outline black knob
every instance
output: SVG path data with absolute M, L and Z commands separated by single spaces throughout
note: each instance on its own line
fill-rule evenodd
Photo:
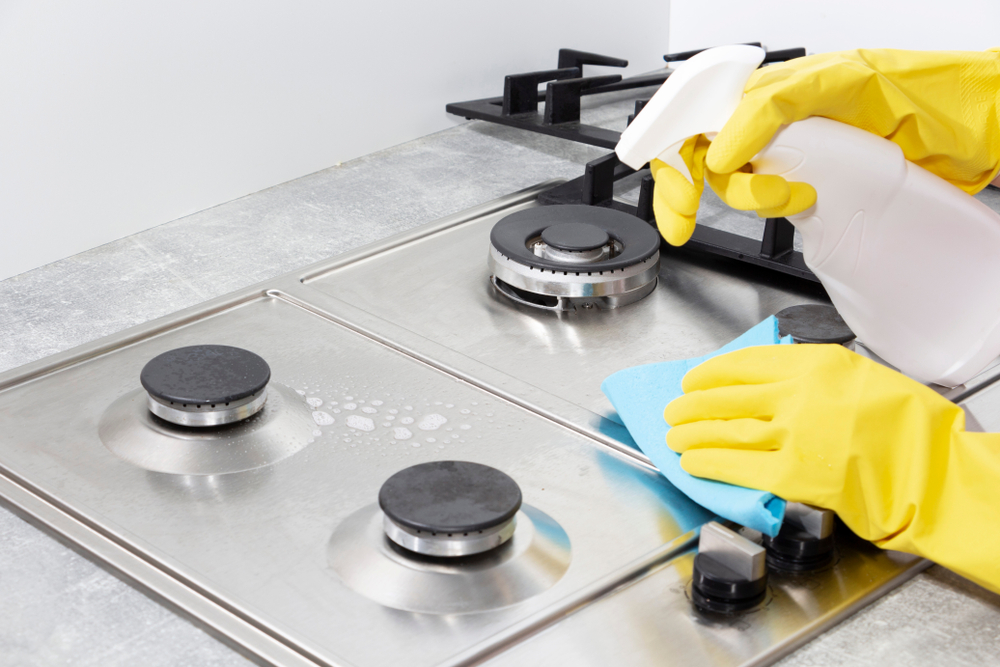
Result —
M 758 606 L 765 598 L 767 587 L 767 572 L 764 560 L 764 548 L 715 522 L 711 522 L 703 526 L 699 543 L 699 552 L 694 559 L 692 587 L 691 591 L 693 603 L 702 610 L 728 614 L 743 612 Z
M 834 514 L 828 510 L 824 510 L 797 503 L 787 503 L 784 521 L 778 535 L 774 537 L 765 536 L 763 542 L 767 552 L 767 565 L 773 569 L 788 572 L 806 572 L 824 568 L 833 561 L 835 541 L 833 529 Z

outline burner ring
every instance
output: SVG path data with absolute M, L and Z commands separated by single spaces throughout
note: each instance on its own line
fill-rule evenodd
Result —
M 156 398 L 147 393 L 147 406 L 151 413 L 162 419 L 181 426 L 198 427 L 218 426 L 244 420 L 258 413 L 263 407 L 267 399 L 268 392 L 266 387 L 258 393 L 237 401 L 226 403 L 220 409 L 218 404 L 178 404 Z
M 500 254 L 516 262 L 544 272 L 587 271 L 594 273 L 617 271 L 639 264 L 659 254 L 660 236 L 653 227 L 636 217 L 613 209 L 580 205 L 559 205 L 532 208 L 508 215 L 495 224 L 490 235 L 491 246 Z M 581 264 L 536 255 L 528 246 L 531 240 L 538 238 L 548 244 L 547 237 L 554 240 L 553 248 L 575 252 L 592 250 L 602 246 L 593 244 L 601 230 L 621 249 L 615 256 Z M 567 242 L 571 248 L 559 248 Z
M 600 249 L 611 241 L 609 234 L 602 228 L 589 223 L 577 222 L 570 222 L 553 225 L 541 231 L 541 240 L 551 247 L 568 252 L 579 252 Z
M 383 525 L 388 538 L 403 548 L 425 555 L 452 557 L 481 553 L 502 545 L 514 534 L 517 512 L 521 505 L 521 492 L 516 482 L 503 472 L 481 464 L 459 461 L 438 461 L 412 466 L 396 473 L 383 484 L 379 492 L 379 504 L 385 516 Z
M 141 371 L 140 381 L 147 394 L 148 409 L 155 415 L 169 422 L 184 426 L 201 427 L 224 425 L 245 419 L 260 411 L 267 399 L 267 384 L 270 379 L 270 367 L 260 356 L 244 349 L 222 345 L 200 345 L 173 349 L 151 359 Z
M 456 557 L 467 556 L 486 552 L 502 545 L 512 537 L 516 528 L 516 516 L 494 528 L 472 532 L 454 533 L 436 533 L 412 529 L 396 523 L 386 515 L 383 515 L 383 526 L 386 536 L 394 543 L 408 550 L 424 555 L 442 557 Z

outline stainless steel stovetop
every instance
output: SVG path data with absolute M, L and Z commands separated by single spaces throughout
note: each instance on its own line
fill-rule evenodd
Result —
M 821 291 L 751 269 L 667 255 L 653 294 L 625 308 L 557 314 L 514 305 L 490 285 L 486 259 L 490 228 L 502 216 L 533 205 L 540 186 L 0 376 L 0 495 L 12 505 L 255 656 L 282 665 L 636 664 L 765 665 L 917 573 L 927 563 L 903 554 L 884 552 L 842 533 L 834 565 L 811 575 L 772 575 L 765 604 L 739 616 L 709 616 L 691 607 L 688 588 L 698 528 L 712 517 L 665 482 L 612 418 L 598 385 L 605 376 L 629 365 L 705 354 L 786 306 L 824 301 Z M 386 542 L 376 500 L 384 480 L 409 465 L 447 459 L 479 462 L 506 472 L 520 486 L 523 502 L 512 538 L 502 551 L 454 563 L 407 557 Z M 148 415 L 138 373 L 151 358 L 173 348 L 206 343 L 245 347 L 266 359 L 272 373 L 266 404 L 251 421 L 206 431 L 170 427 Z M 989 428 L 1000 416 L 988 387 L 968 400 L 975 418 Z M 985 376 L 964 391 L 988 386 Z

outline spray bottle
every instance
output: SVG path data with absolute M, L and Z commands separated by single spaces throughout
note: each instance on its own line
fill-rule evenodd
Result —
M 907 160 L 898 145 L 860 129 L 825 118 L 813 117 L 783 127 L 751 162 L 754 173 L 773 174 L 812 185 L 818 194 L 815 206 L 788 218 L 802 235 L 804 261 L 822 283 L 842 317 L 866 347 L 903 372 L 919 380 L 949 386 L 964 384 L 1000 355 L 1000 215 L 960 189 Z M 741 100 L 746 82 L 763 60 L 764 50 L 749 46 L 725 46 L 699 53 L 676 69 L 623 134 L 616 151 L 623 163 L 637 169 L 657 157 L 691 178 L 678 150 L 686 138 L 703 133 L 711 139 L 725 124 Z

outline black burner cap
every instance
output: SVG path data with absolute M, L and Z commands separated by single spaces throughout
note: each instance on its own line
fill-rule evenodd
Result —
M 270 369 L 264 359 L 250 351 L 235 347 L 220 345 L 200 345 L 174 349 L 156 356 L 145 365 L 140 374 L 141 384 L 151 396 L 163 401 L 185 404 L 223 404 L 248 397 L 261 391 L 267 384 L 270 378 Z
M 506 216 L 494 225 L 490 237 L 492 246 L 503 255 L 521 264 L 550 271 L 597 272 L 618 270 L 639 264 L 659 252 L 660 236 L 652 226 L 635 216 L 609 208 L 581 205 L 551 205 L 527 209 Z M 556 240 L 560 240 L 562 227 L 593 228 L 621 244 L 621 253 L 614 258 L 583 264 L 568 263 L 536 256 L 528 247 L 528 242 L 540 236 L 548 243 L 545 234 L 555 228 Z M 563 248 L 577 250 L 591 249 L 607 242 L 585 248 Z M 561 248 L 556 242 L 553 247 Z M 587 232 L 588 239 L 592 232 Z
M 560 250 L 580 252 L 601 248 L 609 243 L 609 235 L 602 229 L 594 225 L 585 223 L 561 223 L 549 227 L 542 231 L 541 236 L 542 240 L 549 246 Z
M 789 307 L 777 313 L 780 336 L 790 335 L 797 343 L 841 344 L 853 340 L 856 336 L 841 317 L 833 305 L 809 304 Z
M 464 533 L 494 528 L 510 520 L 520 508 L 522 500 L 520 489 L 514 480 L 504 473 L 491 467 L 471 462 L 455 461 L 438 461 L 411 466 L 393 475 L 383 484 L 379 492 L 379 505 L 388 518 L 397 524 L 410 529 L 438 533 Z

